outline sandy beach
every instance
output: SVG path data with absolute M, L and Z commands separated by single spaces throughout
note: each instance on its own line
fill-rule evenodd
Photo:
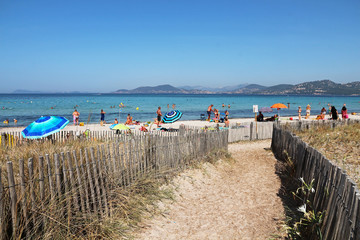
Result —
M 160 128 L 173 129 L 179 129 L 180 125 L 184 125 L 190 127 L 215 127 L 218 123 L 220 127 L 224 127 L 225 125 L 224 123 L 220 123 L 198 120 L 192 120 L 182 121 L 180 120 L 173 123 L 162 123 Z M 68 122 L 70 123 L 62 130 L 69 131 L 78 131 L 82 132 L 88 129 L 91 131 L 108 131 L 113 123 L 107 123 L 102 125 L 98 124 L 86 124 L 83 126 L 74 126 L 72 122 Z M 229 118 L 230 126 L 241 125 L 247 125 L 252 122 L 255 122 L 255 118 L 235 118 L 230 120 Z M 138 125 L 128 125 L 131 130 L 139 130 L 141 126 L 145 125 L 147 129 L 151 131 L 155 131 L 159 129 L 155 124 L 147 124 L 147 122 L 142 122 Z M 13 126 L 15 125 L 10 123 L 8 127 L 0 127 L 0 132 L 16 132 L 21 131 L 26 127 L 22 126 Z M 298 116 L 287 116 L 285 117 L 280 117 L 280 122 L 289 122 L 298 121 Z M 301 121 L 316 121 L 316 115 L 311 115 L 309 119 L 307 119 L 303 116 Z M 349 115 L 349 119 L 355 119 L 360 120 L 360 115 L 359 113 L 355 115 Z M 328 115 L 325 120 L 328 120 Z M 289 120 L 292 118 L 294 120 Z

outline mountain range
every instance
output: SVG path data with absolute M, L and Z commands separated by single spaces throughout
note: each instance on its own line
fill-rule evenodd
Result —
M 271 86 L 264 86 L 256 84 L 242 84 L 218 88 L 212 88 L 200 86 L 189 86 L 175 87 L 170 85 L 148 86 L 139 87 L 131 90 L 124 89 L 120 89 L 112 93 L 123 94 L 239 94 L 270 95 L 351 95 L 360 96 L 360 81 L 342 84 L 340 83 L 336 83 L 330 80 L 319 80 L 317 81 L 306 82 L 294 85 L 290 84 L 283 84 Z

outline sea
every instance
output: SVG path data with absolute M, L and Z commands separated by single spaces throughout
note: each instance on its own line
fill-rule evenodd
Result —
M 287 109 L 282 109 L 267 113 L 263 113 L 265 117 L 279 113 L 281 117 L 292 116 L 296 116 L 298 107 L 301 106 L 305 115 L 306 105 L 311 104 L 311 114 L 319 114 L 322 107 L 328 108 L 332 105 L 336 107 L 339 112 L 345 102 L 349 113 L 354 112 L 360 112 L 360 96 L 308 96 L 244 95 L 232 95 L 224 94 L 200 95 L 144 94 L 132 95 L 110 94 L 0 94 L 0 127 L 14 127 L 14 119 L 17 119 L 17 126 L 26 126 L 41 116 L 64 116 L 72 122 L 72 114 L 75 108 L 80 112 L 80 122 L 89 123 L 100 123 L 100 109 L 106 111 L 105 120 L 112 123 L 116 118 L 121 122 L 125 122 L 127 114 L 131 114 L 134 120 L 142 122 L 153 121 L 156 117 L 156 110 L 160 105 L 163 115 L 171 110 L 174 103 L 176 110 L 180 110 L 183 114 L 181 120 L 199 120 L 201 114 L 206 114 L 207 108 L 211 104 L 221 112 L 228 110 L 230 118 L 245 118 L 254 117 L 253 106 L 257 105 L 259 109 L 263 107 L 269 107 L 276 103 L 282 103 L 290 107 Z M 9 120 L 9 124 L 3 123 L 7 119 Z

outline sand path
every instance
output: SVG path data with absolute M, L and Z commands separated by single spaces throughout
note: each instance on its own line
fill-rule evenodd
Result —
M 280 225 L 279 221 L 283 219 L 283 208 L 281 200 L 277 195 L 280 185 L 280 180 L 275 173 L 275 159 L 271 151 L 265 149 L 270 147 L 271 140 L 239 143 L 229 145 L 229 150 L 235 160 L 234 162 L 218 161 L 215 166 L 208 163 L 204 164 L 200 169 L 189 170 L 183 173 L 174 180 L 173 186 L 176 190 L 176 201 L 172 203 L 168 202 L 159 204 L 164 214 L 155 217 L 145 223 L 136 239 L 266 239 L 271 238 L 272 234 L 278 234 Z

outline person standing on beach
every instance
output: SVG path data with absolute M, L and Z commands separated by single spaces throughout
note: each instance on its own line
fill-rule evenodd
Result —
M 347 119 L 348 117 L 347 111 L 346 104 L 344 104 L 341 111 L 342 117 L 342 119 Z
M 156 113 L 157 115 L 157 127 L 160 127 L 161 119 L 162 118 L 161 107 L 159 106 Z
M 208 107 L 207 111 L 208 117 L 207 121 L 210 121 L 211 117 L 211 112 L 214 112 L 212 108 L 213 106 L 213 104 L 212 104 Z
M 80 113 L 76 110 L 78 109 L 75 109 L 72 115 L 73 115 L 73 118 L 74 126 L 77 125 L 79 125 L 79 119 Z
M 298 116 L 300 122 L 301 119 L 301 106 L 299 106 L 298 109 Z
M 100 124 L 103 125 L 103 123 L 106 123 L 105 118 L 106 111 L 105 113 L 103 109 L 102 108 L 100 113 L 101 115 L 101 119 Z
M 306 108 L 306 114 L 305 119 L 309 119 L 310 115 L 311 106 L 308 104 Z

